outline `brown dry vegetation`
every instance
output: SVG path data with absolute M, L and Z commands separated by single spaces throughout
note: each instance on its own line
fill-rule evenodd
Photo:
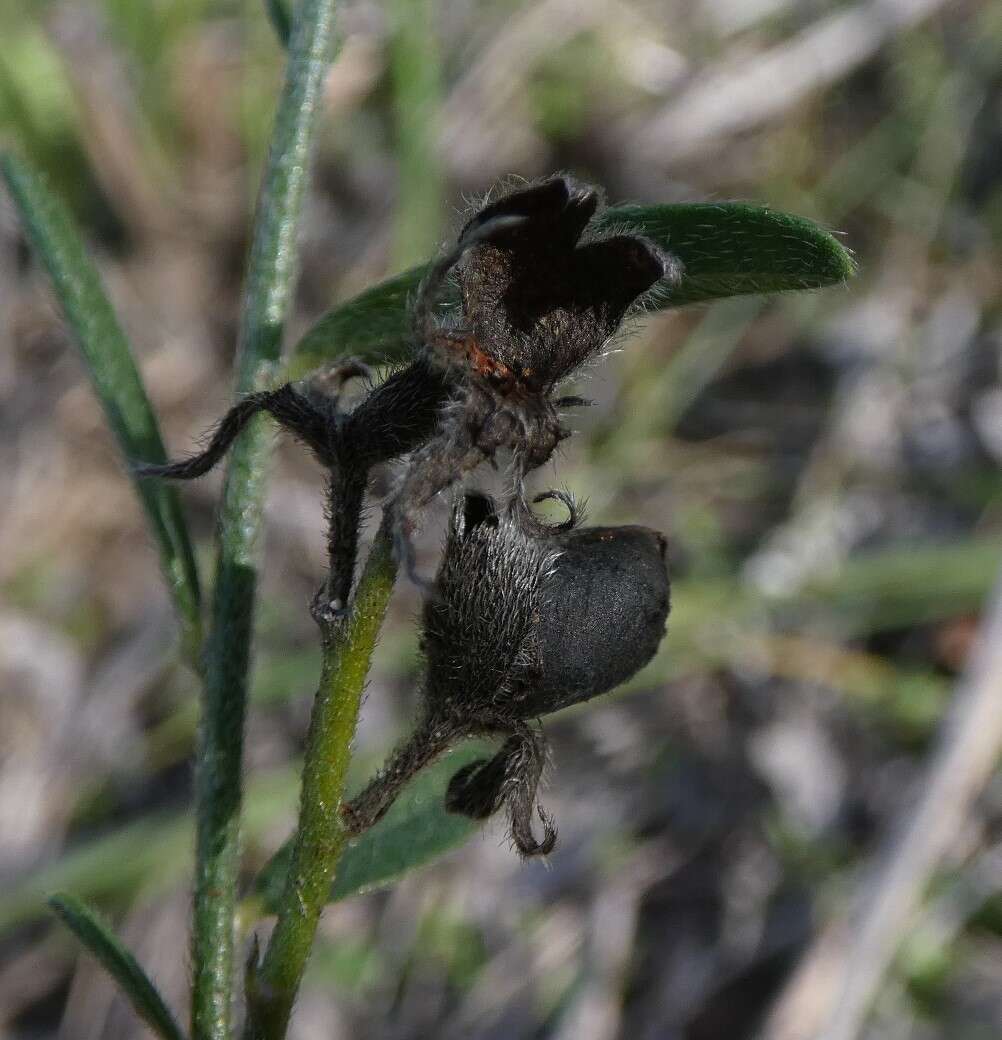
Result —
M 676 586 L 669 635 L 657 660 L 623 692 L 551 720 L 556 759 L 545 801 L 561 822 L 562 844 L 546 865 L 519 863 L 495 828 L 394 888 L 330 908 L 293 1026 L 295 1038 L 752 1038 L 771 1007 L 771 1040 L 802 1035 L 811 1001 L 855 954 L 859 930 L 829 931 L 821 961 L 811 940 L 865 891 L 876 855 L 908 819 L 1002 557 L 1002 256 L 1002 11 L 989 0 L 858 0 L 854 2 L 587 0 L 409 5 L 346 3 L 306 222 L 296 333 L 332 303 L 427 255 L 456 227 L 467 198 L 504 175 L 572 170 L 620 200 L 759 199 L 842 232 L 862 266 L 855 283 L 804 298 L 742 299 L 652 317 L 581 386 L 594 401 L 559 463 L 559 482 L 588 500 L 593 521 L 645 523 L 668 534 Z M 143 1035 L 102 974 L 44 915 L 42 895 L 63 886 L 100 903 L 177 1008 L 185 1001 L 194 683 L 176 663 L 175 629 L 139 509 L 40 270 L 30 259 L 11 210 L 0 200 L 0 1036 L 90 1038 Z M 74 208 L 135 347 L 172 451 L 180 453 L 226 409 L 248 220 L 281 57 L 256 3 L 7 2 L 0 7 L 0 130 L 42 165 Z M 920 909 L 892 927 L 898 953 L 862 1034 L 875 1039 L 1002 1035 L 1002 806 L 997 776 L 976 801 L 940 805 L 949 845 Z M 318 659 L 307 604 L 323 568 L 321 474 L 296 446 L 283 442 L 274 466 L 248 761 L 247 880 L 292 828 L 299 752 Z M 357 742 L 359 779 L 406 728 L 414 699 L 416 590 L 401 583 L 376 661 Z M 218 478 L 183 492 L 202 551 L 209 554 Z M 442 510 L 424 531 L 425 571 L 441 539 Z M 795 970 L 811 949 L 823 980 Z

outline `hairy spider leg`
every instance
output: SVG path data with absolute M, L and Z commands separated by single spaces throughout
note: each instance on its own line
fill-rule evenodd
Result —
M 458 770 L 450 780 L 445 797 L 445 804 L 448 811 L 478 819 L 486 819 L 504 806 L 508 812 L 511 838 L 520 854 L 525 857 L 548 854 L 555 847 L 557 832 L 551 817 L 538 805 L 537 798 L 539 784 L 546 764 L 546 744 L 540 723 L 520 721 L 500 724 L 494 729 L 484 729 L 485 735 L 503 734 L 507 736 L 505 743 L 492 758 L 477 760 Z M 537 841 L 533 832 L 533 808 L 543 823 L 544 832 L 542 841 Z
M 346 829 L 351 836 L 357 836 L 376 824 L 386 813 L 406 785 L 418 772 L 444 754 L 455 741 L 470 734 L 467 729 L 426 717 L 417 726 L 412 734 L 396 747 L 384 765 L 364 789 L 349 801 L 342 804 L 340 811 Z
M 273 390 L 254 392 L 241 399 L 229 410 L 217 426 L 206 449 L 187 458 L 163 464 L 140 462 L 134 466 L 135 473 L 142 478 L 188 480 L 203 476 L 218 464 L 229 450 L 237 436 L 258 413 L 266 412 L 282 426 L 303 441 L 329 466 L 335 446 L 339 396 L 346 382 L 357 377 L 371 378 L 371 370 L 362 361 L 352 358 L 313 377 L 304 395 L 289 382 Z
M 549 854 L 555 846 L 557 839 L 557 830 L 550 816 L 537 802 L 538 789 L 546 763 L 546 743 L 539 721 L 516 723 L 509 744 L 514 743 L 514 749 L 509 755 L 503 795 L 508 811 L 512 839 L 519 853 L 524 857 Z M 543 827 L 543 839 L 537 842 L 532 828 L 534 807 Z
M 271 412 L 286 389 L 282 386 L 279 390 L 252 393 L 233 406 L 216 427 L 208 445 L 203 451 L 184 459 L 166 463 L 136 462 L 132 468 L 138 477 L 184 480 L 195 479 L 208 473 L 226 454 L 235 439 L 254 416 L 263 411 Z
M 328 498 L 329 527 L 328 534 L 329 578 L 314 600 L 313 613 L 319 623 L 328 623 L 345 612 L 353 582 L 357 552 L 359 523 L 371 464 L 355 457 L 351 437 L 347 434 L 339 406 L 340 396 L 346 382 L 355 378 L 371 379 L 371 369 L 360 360 L 352 358 L 315 375 L 302 393 L 289 383 L 274 390 L 250 394 L 234 406 L 221 421 L 206 449 L 190 458 L 167 464 L 140 464 L 137 473 L 143 478 L 192 479 L 204 475 L 223 458 L 237 436 L 257 413 L 265 412 L 309 446 L 329 471 Z
M 464 425 L 458 431 L 448 430 L 440 433 L 414 454 L 401 487 L 386 506 L 391 515 L 395 555 L 411 581 L 427 592 L 432 584 L 417 574 L 413 535 L 417 525 L 416 519 L 435 496 L 455 483 L 479 465 L 485 458 L 484 451 L 475 444 L 468 428 Z
M 477 819 L 486 819 L 503 806 L 507 809 L 512 840 L 523 857 L 549 854 L 555 846 L 558 834 L 550 815 L 538 805 L 537 795 L 547 758 L 547 745 L 539 723 L 525 721 L 466 725 L 437 718 L 433 715 L 423 717 L 410 736 L 394 750 L 385 764 L 361 792 L 341 806 L 340 813 L 348 834 L 355 838 L 380 821 L 412 778 L 447 751 L 457 740 L 476 736 L 508 738 L 493 758 L 477 760 L 459 769 L 449 784 L 445 802 L 447 810 Z M 543 840 L 537 840 L 533 831 L 533 809 L 543 825 Z

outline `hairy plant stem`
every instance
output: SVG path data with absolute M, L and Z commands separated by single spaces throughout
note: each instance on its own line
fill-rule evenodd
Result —
M 231 453 L 218 525 L 219 550 L 209 639 L 206 644 L 204 689 L 196 771 L 197 834 L 192 949 L 192 1033 L 194 1040 L 229 1040 L 233 992 L 234 918 L 238 875 L 243 736 L 258 557 L 257 546 L 262 516 L 270 438 L 260 417 L 239 437 Z M 256 389 L 280 355 L 283 326 L 292 303 L 296 266 L 296 236 L 306 183 L 310 147 L 332 49 L 334 0 L 302 0 L 297 10 L 285 76 L 260 195 L 243 298 L 236 391 L 239 395 Z
M 248 1015 L 245 1040 L 281 1040 L 285 1035 L 291 1011 L 307 962 L 322 909 L 327 901 L 338 860 L 349 836 L 340 814 L 349 754 L 371 656 L 395 580 L 397 565 L 393 557 L 390 523 L 384 518 L 362 573 L 350 616 L 332 619 L 318 611 L 322 637 L 322 667 L 307 739 L 299 819 L 277 922 L 261 965 L 248 968 Z

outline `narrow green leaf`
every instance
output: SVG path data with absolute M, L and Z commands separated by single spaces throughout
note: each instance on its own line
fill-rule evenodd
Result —
M 183 1040 L 184 1034 L 159 993 L 136 959 L 91 908 L 71 895 L 61 893 L 51 897 L 48 902 L 51 908 L 115 980 L 139 1016 L 164 1040 Z
M 159 427 L 126 338 L 65 206 L 50 192 L 42 176 L 21 159 L 5 153 L 0 156 L 0 169 L 30 242 L 50 274 L 57 298 L 84 360 L 90 379 L 126 460 L 167 461 Z M 184 629 L 187 649 L 193 657 L 200 642 L 199 584 L 195 560 L 176 492 L 162 482 L 133 480 L 159 550 L 162 567 Z
M 390 27 L 388 55 L 393 104 L 395 146 L 394 153 L 398 173 L 393 252 L 394 269 L 408 266 L 427 258 L 438 247 L 442 221 L 443 177 L 439 132 L 439 111 L 441 103 L 441 73 L 440 34 L 437 18 L 442 6 L 435 0 L 390 0 L 385 8 Z
M 752 293 L 771 293 L 821 288 L 846 281 L 856 272 L 852 256 L 832 235 L 808 219 L 745 203 L 694 203 L 669 205 L 612 207 L 598 217 L 599 228 L 633 230 L 648 236 L 680 259 L 684 268 L 681 284 L 651 300 L 652 309 L 664 309 Z M 414 345 L 407 314 L 409 300 L 417 288 L 426 267 L 421 265 L 370 288 L 324 315 L 302 338 L 296 348 L 291 374 L 294 379 L 336 357 L 355 356 L 370 360 L 400 360 L 406 358 Z M 443 305 L 457 307 L 459 297 L 453 292 Z
M 378 824 L 345 849 L 340 859 L 329 899 L 334 902 L 384 886 L 429 863 L 466 841 L 481 826 L 480 822 L 444 811 L 444 794 L 449 781 L 458 769 L 477 758 L 492 754 L 497 749 L 485 741 L 471 741 L 465 743 L 418 775 Z M 291 840 L 279 850 L 258 876 L 255 886 L 267 912 L 276 913 L 282 897 L 291 851 Z
M 291 33 L 291 16 L 286 0 L 264 0 L 268 17 L 279 41 L 287 49 Z

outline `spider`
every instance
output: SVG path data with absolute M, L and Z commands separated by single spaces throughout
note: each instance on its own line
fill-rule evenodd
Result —
M 636 233 L 588 234 L 588 226 L 601 203 L 598 190 L 561 175 L 507 193 L 480 208 L 461 231 L 455 246 L 430 265 L 412 308 L 414 359 L 376 388 L 350 413 L 338 406 L 344 380 L 369 371 L 353 361 L 332 372 L 326 385 L 316 379 L 299 388 L 291 384 L 245 397 L 225 416 L 204 452 L 181 462 L 139 467 L 142 475 L 186 480 L 204 474 L 221 459 L 238 433 L 255 414 L 264 410 L 311 448 L 330 473 L 330 576 L 318 611 L 327 619 L 343 614 L 352 588 L 362 501 L 373 465 L 410 454 L 405 471 L 387 502 L 397 556 L 415 582 L 427 588 L 416 572 L 412 538 L 423 511 L 433 498 L 503 449 L 511 451 L 511 488 L 524 501 L 525 474 L 545 463 L 569 433 L 560 420 L 560 409 L 586 404 L 580 397 L 555 397 L 557 385 L 597 355 L 617 331 L 628 308 L 657 283 L 673 284 L 681 274 L 676 259 Z M 461 312 L 455 319 L 440 320 L 436 309 L 448 280 L 454 275 L 460 288 Z
M 639 526 L 585 527 L 570 496 L 553 490 L 535 499 L 557 498 L 569 509 L 568 521 L 552 528 L 538 521 L 516 497 L 499 509 L 490 496 L 468 492 L 457 501 L 433 592 L 424 603 L 421 648 L 425 666 L 417 725 L 366 788 L 340 808 L 349 834 L 356 836 L 378 823 L 411 778 L 460 739 L 472 736 L 505 739 L 495 756 L 468 763 L 451 778 L 445 797 L 446 810 L 482 820 L 506 807 L 512 843 L 523 857 L 547 855 L 556 843 L 556 829 L 548 813 L 537 803 L 537 792 L 548 754 L 540 719 L 556 711 L 596 697 L 627 680 L 652 658 L 664 635 L 671 602 L 665 539 L 658 532 Z M 533 810 L 544 826 L 541 841 L 533 835 Z

